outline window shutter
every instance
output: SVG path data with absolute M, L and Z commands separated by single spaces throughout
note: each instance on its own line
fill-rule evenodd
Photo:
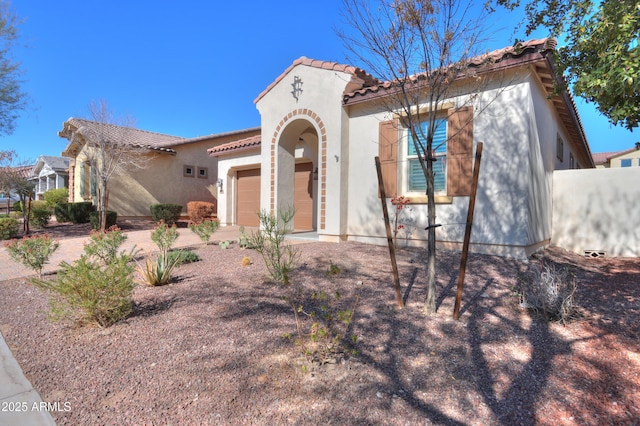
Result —
M 447 159 L 447 195 L 452 196 L 467 196 L 471 195 L 473 159 L 473 117 L 474 111 L 473 107 L 464 107 L 462 108 L 449 110 L 448 126 Z
M 397 171 L 398 149 L 398 120 L 392 120 L 379 123 L 379 155 L 384 186 L 385 194 L 388 198 L 397 196 Z

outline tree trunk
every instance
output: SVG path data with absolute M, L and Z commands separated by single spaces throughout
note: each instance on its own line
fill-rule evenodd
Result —
M 106 207 L 106 193 L 107 182 L 103 178 L 102 182 L 102 186 L 99 190 L 99 206 L 100 210 L 99 215 L 99 228 L 101 232 L 106 232 L 106 214 L 107 216 Z
M 433 164 L 432 156 L 429 143 L 429 156 L 426 161 L 427 173 L 427 184 L 428 214 L 428 225 L 427 258 L 427 293 L 425 303 L 425 312 L 428 314 L 434 314 L 436 311 L 436 273 L 435 269 L 436 263 L 436 246 L 435 223 L 436 219 Z

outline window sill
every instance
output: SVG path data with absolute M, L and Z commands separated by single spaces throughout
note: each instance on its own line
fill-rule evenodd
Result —
M 410 202 L 407 204 L 428 204 L 427 195 L 418 195 L 416 196 L 406 195 L 404 196 L 410 199 Z M 453 204 L 453 197 L 444 195 L 435 195 L 435 204 Z

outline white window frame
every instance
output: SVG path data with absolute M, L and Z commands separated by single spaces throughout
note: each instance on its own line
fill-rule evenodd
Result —
M 413 149 L 413 143 L 408 127 L 401 130 L 403 133 L 401 148 L 400 157 L 402 167 L 400 167 L 401 187 L 402 193 L 410 197 L 425 196 L 426 192 L 426 188 L 418 190 L 409 188 L 409 177 L 410 165 L 412 160 L 418 160 L 418 154 L 412 155 L 409 151 Z M 446 116 L 436 118 L 438 122 L 435 134 L 445 138 L 438 140 L 434 138 L 434 148 L 436 152 L 437 161 L 434 164 L 434 170 L 436 174 L 436 181 L 438 178 L 438 173 L 442 173 L 444 184 L 442 189 L 435 191 L 435 195 L 446 195 L 447 191 L 446 157 L 447 149 L 447 134 L 448 124 Z M 444 172 L 441 168 L 444 163 Z M 423 120 L 424 124 L 428 120 Z

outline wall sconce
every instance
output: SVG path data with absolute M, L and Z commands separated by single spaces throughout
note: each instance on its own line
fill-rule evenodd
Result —
M 222 191 L 223 185 L 223 180 L 222 178 L 218 178 L 216 184 L 219 190 Z
M 316 181 L 318 180 L 318 169 L 317 166 L 313 172 L 313 180 Z

